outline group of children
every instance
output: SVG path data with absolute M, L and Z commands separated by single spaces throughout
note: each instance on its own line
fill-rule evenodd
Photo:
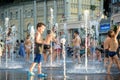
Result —
M 37 31 L 35 35 L 35 42 L 34 50 L 35 56 L 34 61 L 30 67 L 29 75 L 34 75 L 34 73 L 32 72 L 36 64 L 38 63 L 38 74 L 40 74 L 40 76 L 44 76 L 46 75 L 42 74 L 41 67 L 41 63 L 42 55 L 40 54 L 43 54 L 45 64 L 49 59 L 49 55 L 53 54 L 51 55 L 53 62 L 58 57 L 59 61 L 63 48 L 62 43 L 60 41 L 61 38 L 57 36 L 56 35 L 54 29 L 50 30 L 47 31 L 47 35 L 45 39 L 42 38 L 42 34 L 45 28 L 45 25 L 42 23 L 38 23 L 37 26 Z M 76 58 L 77 56 L 78 60 L 78 63 L 81 63 L 81 55 L 83 56 L 85 53 L 85 48 L 87 48 L 87 54 L 90 58 L 91 59 L 97 59 L 98 61 L 102 61 L 101 54 L 101 49 L 97 48 L 96 47 L 98 46 L 96 41 L 93 39 L 91 39 L 89 35 L 87 37 L 84 46 L 81 46 L 81 40 L 78 31 L 75 31 L 74 34 L 74 39 L 72 40 L 73 44 L 73 52 L 72 50 L 73 56 L 73 62 Z M 25 59 L 28 61 L 30 60 L 30 56 L 32 48 L 32 43 L 30 38 L 30 34 L 29 36 L 28 34 L 24 42 L 22 39 L 20 44 L 18 40 L 17 40 L 15 45 L 14 43 L 14 50 L 17 50 L 13 52 L 19 53 L 16 55 L 19 55 L 27 58 Z M 107 43 L 110 45 L 107 48 L 107 50 L 104 45 L 105 53 L 109 53 L 110 58 L 110 64 L 108 66 L 108 74 L 110 74 L 110 69 L 112 64 L 112 60 L 113 58 L 116 62 L 119 68 L 120 68 L 119 64 L 118 63 L 118 57 L 116 55 L 116 48 L 118 48 L 118 45 L 116 41 L 116 37 L 118 34 L 120 30 L 120 28 L 118 28 L 118 32 L 116 34 L 113 32 L 109 33 L 110 41 L 113 41 L 114 43 L 114 44 L 111 42 Z M 8 58 L 11 57 L 10 52 L 10 51 L 12 47 L 10 46 L 13 46 L 11 42 L 10 35 L 11 37 L 11 30 L 9 30 L 7 34 L 7 36 L 5 44 L 1 41 L 0 46 L 0 56 L 1 56 L 3 55 L 1 54 L 6 52 L 6 50 L 7 48 Z M 108 48 L 109 47 L 111 48 L 108 49 Z M 62 34 L 61 37 L 63 36 Z M 112 39 L 111 37 L 112 35 Z M 107 41 L 109 41 L 108 39 Z M 3 54 L 4 55 L 6 54 Z M 107 55 L 106 56 L 107 58 Z
M 74 33 L 74 39 L 72 40 L 73 46 L 70 47 L 70 46 L 67 47 L 67 51 L 68 55 L 74 56 L 73 57 L 73 61 L 78 58 L 77 62 L 78 60 L 78 63 L 81 63 L 81 58 L 85 56 L 85 54 L 86 52 L 89 59 L 90 60 L 94 60 L 92 59 L 97 60 L 101 62 L 102 61 L 101 54 L 102 56 L 101 48 L 98 48 L 98 45 L 96 40 L 90 37 L 89 33 L 87 37 L 85 40 L 86 41 L 81 41 L 81 39 L 79 35 L 79 33 L 80 32 L 76 31 Z

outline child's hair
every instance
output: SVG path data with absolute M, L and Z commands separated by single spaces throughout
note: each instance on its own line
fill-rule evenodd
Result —
M 117 26 L 116 25 L 112 26 L 115 28 L 113 30 L 116 34 L 117 30 Z
M 3 40 L 0 41 L 3 42 Z
M 22 41 L 21 39 L 21 43 L 24 43 L 23 39 Z
M 28 34 L 26 38 L 29 39 L 30 35 Z
M 41 22 L 39 23 L 38 23 L 36 28 L 38 29 L 38 27 L 42 27 L 42 25 L 45 26 L 45 24 Z
M 73 32 L 79 35 L 79 32 L 77 30 L 75 31 Z
M 17 43 L 19 43 L 19 40 L 16 40 Z
M 102 52 L 102 49 L 96 48 L 95 50 L 100 51 L 98 52 Z
M 51 32 L 51 30 L 47 30 L 47 34 L 50 34 Z

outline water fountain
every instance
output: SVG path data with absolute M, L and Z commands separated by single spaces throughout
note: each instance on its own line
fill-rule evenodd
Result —
M 59 42 L 59 38 L 58 35 L 59 37 L 58 32 L 58 23 L 56 23 L 55 26 L 55 28 L 57 39 Z M 57 52 L 57 63 L 59 63 L 58 58 L 58 49 Z
M 14 48 L 15 48 L 16 38 L 17 37 L 16 34 L 16 27 L 15 26 L 9 27 L 9 18 L 5 18 L 5 34 L 4 32 L 5 36 L 4 34 L 5 38 L 5 46 L 6 46 L 5 53 L 5 59 L 3 56 L 1 59 L 1 64 L 3 65 L 0 65 L 0 69 L 16 69 L 23 68 L 24 62 L 21 61 L 20 63 L 20 60 L 15 59 Z M 10 54 L 10 58 L 8 58 L 8 54 L 7 43 L 6 45 L 7 42 L 6 37 L 8 36 L 6 34 L 9 28 L 11 28 L 12 33 L 11 31 L 11 38 L 10 36 L 11 40 L 11 45 Z
M 85 26 L 84 24 L 85 28 L 84 26 L 85 30 L 85 56 L 83 62 L 80 64 L 76 64 L 73 66 L 71 67 L 73 68 L 68 69 L 67 72 L 68 73 L 72 74 L 70 73 L 79 74 L 90 74 L 94 73 L 92 74 L 99 73 L 105 73 L 106 71 L 106 69 L 104 67 L 102 62 L 94 61 L 90 61 L 88 60 L 87 49 L 87 40 L 88 28 L 89 24 L 88 26 L 89 22 L 89 12 L 90 11 L 86 10 L 84 12 L 84 18 Z
M 58 63 L 53 63 L 52 57 L 53 51 L 54 50 L 51 50 L 50 61 L 51 62 L 44 65 L 43 63 L 43 67 L 52 67 L 50 68 L 54 67 L 55 68 L 60 67 L 62 66 Z M 53 24 L 53 20 L 54 18 L 53 14 L 53 10 L 54 9 L 50 8 L 50 14 L 51 12 L 50 21 L 50 28 L 52 31 L 53 26 L 52 28 Z M 56 30 L 58 28 L 58 24 L 56 24 L 55 26 Z M 51 48 L 53 46 L 51 43 Z M 55 36 L 54 35 L 54 37 L 55 37 Z
M 34 62 L 34 43 L 35 35 L 34 37 L 35 33 L 34 26 L 31 26 L 30 31 L 30 36 L 32 44 L 32 59 Z
M 64 38 L 62 38 L 61 41 L 63 49 L 62 51 L 64 62 L 63 66 L 64 72 L 64 77 L 66 77 L 66 56 L 65 47 L 66 39 Z
M 12 41 L 12 47 L 10 52 L 11 54 L 11 60 L 14 61 L 16 60 L 14 60 L 15 54 L 14 53 L 15 49 L 14 51 L 16 44 L 15 46 L 16 42 L 16 37 L 17 39 L 16 30 L 16 26 L 14 24 L 11 28 L 12 32 L 12 37 L 11 35 Z
M 0 64 L 1 66 L 1 60 L 3 48 L 3 43 L 0 41 Z M 3 33 L 2 31 L 2 27 L 0 25 L 0 33 Z M 2 39 L 2 34 L 0 36 L 0 40 Z

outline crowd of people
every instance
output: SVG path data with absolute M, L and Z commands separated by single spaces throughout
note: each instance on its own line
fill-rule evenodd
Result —
M 73 57 L 73 62 L 80 64 L 81 64 L 82 60 L 81 57 L 82 59 L 85 55 L 85 53 L 87 53 L 88 58 L 91 60 L 98 60 L 100 63 L 103 59 L 102 60 L 102 55 L 104 55 L 104 66 L 108 67 L 107 68 L 107 73 L 110 74 L 110 70 L 113 63 L 117 64 L 117 66 L 120 70 L 119 58 L 117 54 L 117 50 L 119 49 L 119 45 L 120 45 L 118 42 L 117 37 L 119 33 L 120 29 L 120 26 L 116 31 L 112 30 L 108 31 L 108 34 L 103 44 L 101 45 L 104 45 L 100 48 L 98 47 L 99 45 L 98 41 L 93 37 L 89 34 L 87 36 L 83 41 L 81 39 L 78 31 L 74 31 L 74 35 L 72 41 L 71 39 L 72 46 L 66 42 L 66 44 L 64 45 L 62 43 L 60 40 L 63 38 L 67 38 L 66 37 L 64 32 L 61 32 L 59 35 L 57 34 L 56 33 L 55 27 L 52 28 L 52 30 L 47 30 L 47 33 L 46 38 L 43 39 L 42 34 L 46 28 L 44 23 L 38 23 L 36 28 L 37 30 L 35 36 L 35 41 L 34 47 L 32 47 L 32 42 L 30 36 L 31 35 L 27 35 L 26 39 L 19 42 L 19 40 L 18 39 L 14 45 L 14 49 L 13 53 L 16 53 L 16 57 L 22 56 L 23 57 L 27 60 L 25 61 L 30 61 L 30 57 L 32 49 L 33 48 L 34 48 L 34 50 L 35 56 L 34 61 L 30 67 L 29 75 L 34 75 L 33 70 L 36 64 L 38 63 L 38 74 L 40 74 L 40 76 L 45 76 L 45 74 L 42 74 L 41 68 L 41 64 L 42 56 L 43 54 L 44 63 L 49 63 L 50 61 L 50 57 L 52 57 L 52 60 L 54 63 L 56 60 L 60 61 L 60 59 L 63 59 L 63 46 L 64 46 L 68 57 Z M 8 58 L 10 58 L 11 57 L 10 53 L 12 52 L 10 51 L 13 45 L 11 39 L 12 41 L 11 37 L 12 33 L 10 27 L 7 33 L 6 40 L 5 44 L 1 39 L 0 46 L 0 56 L 2 56 L 4 57 L 7 50 Z M 85 52 L 86 50 L 87 52 Z M 52 53 L 52 56 L 51 55 Z M 76 60 L 77 59 L 79 60 Z

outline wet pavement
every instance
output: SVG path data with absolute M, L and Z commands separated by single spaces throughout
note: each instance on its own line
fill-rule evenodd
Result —
M 111 69 L 112 74 L 111 75 L 107 75 L 105 70 L 107 69 L 103 66 L 103 61 L 101 62 L 97 61 L 93 61 L 89 60 L 88 63 L 87 67 L 88 71 L 86 71 L 85 66 L 85 62 L 84 58 L 81 64 L 79 64 L 73 63 L 71 58 L 67 58 L 66 61 L 66 76 L 65 78 L 64 73 L 63 60 L 62 60 L 58 63 L 53 63 L 53 65 L 50 65 L 50 62 L 46 63 L 48 64 L 43 64 L 42 68 L 42 72 L 46 73 L 48 76 L 44 78 L 38 77 L 37 74 L 37 65 L 34 70 L 34 71 L 36 75 L 34 76 L 29 76 L 28 74 L 29 68 L 32 62 L 33 61 L 28 62 L 24 61 L 26 60 L 24 59 L 20 57 L 21 58 L 14 58 L 14 60 L 8 60 L 7 67 L 4 59 L 4 57 L 1 61 L 0 70 L 0 80 L 120 80 L 120 74 L 118 70 L 114 64 L 112 67 L 112 71 Z
M 120 74 L 114 74 L 110 75 L 104 74 L 87 74 L 89 75 L 83 74 L 67 74 L 67 76 L 65 79 L 64 76 L 62 74 L 48 73 L 48 76 L 44 78 L 41 78 L 37 76 L 37 74 L 34 76 L 28 76 L 27 71 L 13 70 L 0 70 L 0 80 L 120 80 Z

